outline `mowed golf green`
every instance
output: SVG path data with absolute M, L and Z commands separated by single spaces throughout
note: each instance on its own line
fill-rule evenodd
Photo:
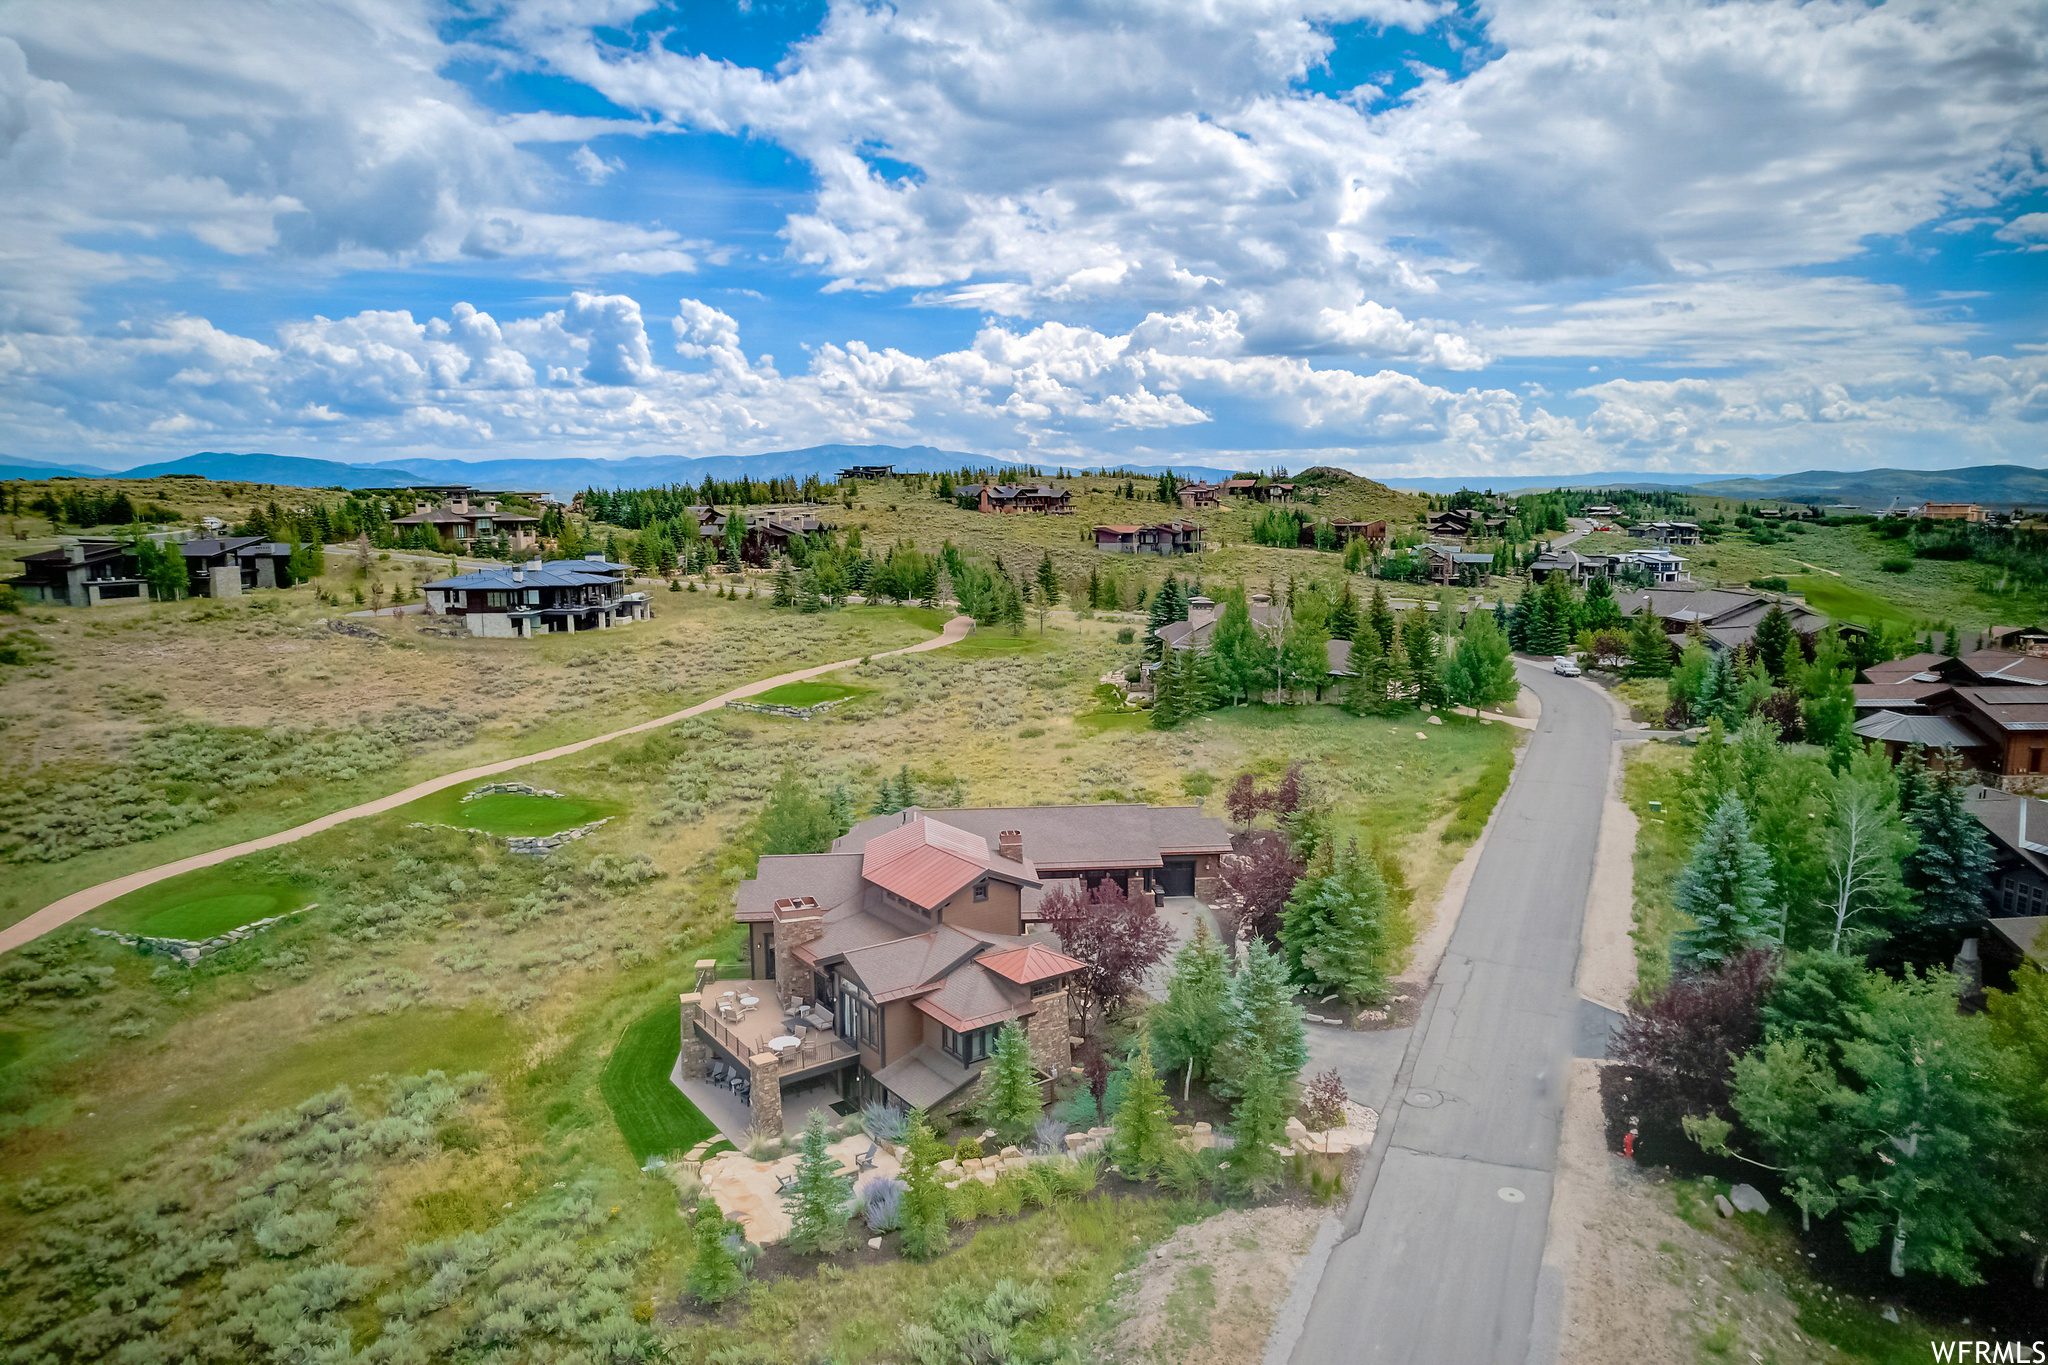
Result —
M 311 896 L 295 882 L 267 875 L 236 861 L 165 880 L 114 900 L 94 915 L 92 922 L 101 927 L 165 938 L 203 939 L 265 918 L 304 908 Z
M 842 700 L 859 694 L 859 688 L 816 680 L 805 680 L 782 685 L 746 699 L 754 702 L 795 707 L 811 707 L 826 702 Z
M 621 813 L 621 807 L 614 803 L 571 795 L 548 797 L 506 792 L 492 793 L 464 802 L 462 790 L 451 789 L 428 796 L 408 807 L 405 813 L 410 819 L 459 827 L 502 837 L 527 837 L 551 835 Z

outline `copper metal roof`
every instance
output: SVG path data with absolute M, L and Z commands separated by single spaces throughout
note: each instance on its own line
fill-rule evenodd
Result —
M 978 877 L 994 872 L 1009 880 L 1036 881 L 1035 870 L 1027 863 L 991 857 L 987 839 L 918 814 L 896 828 L 869 839 L 863 849 L 862 878 L 920 907 L 935 908 Z
M 1033 943 L 1021 947 L 983 955 L 978 961 L 979 966 L 1012 982 L 1028 984 L 1084 969 L 1086 964 L 1039 944 Z

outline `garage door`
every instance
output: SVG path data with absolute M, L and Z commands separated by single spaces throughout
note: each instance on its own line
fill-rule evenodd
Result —
M 1195 892 L 1195 863 L 1194 859 L 1174 860 L 1164 860 L 1162 872 L 1162 883 L 1167 896 L 1193 896 Z

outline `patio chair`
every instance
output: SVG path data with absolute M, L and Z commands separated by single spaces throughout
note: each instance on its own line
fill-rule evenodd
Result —
M 778 1193 L 786 1192 L 796 1184 L 797 1178 L 793 1172 L 788 1175 L 777 1175 Z
M 866 1152 L 856 1157 L 856 1165 L 858 1169 L 863 1171 L 872 1169 L 879 1146 L 879 1141 L 871 1139 L 871 1145 Z
M 709 1078 L 713 1084 L 723 1084 L 726 1080 L 728 1068 L 724 1062 L 718 1061 L 711 1064 L 709 1071 Z

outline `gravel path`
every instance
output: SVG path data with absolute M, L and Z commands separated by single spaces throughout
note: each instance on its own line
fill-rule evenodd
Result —
M 0 931 L 0 953 L 13 950 L 103 904 L 158 881 L 305 838 L 357 818 L 387 812 L 445 788 L 507 773 L 533 764 L 568 756 L 629 735 L 645 732 L 722 707 L 725 702 L 753 695 L 784 684 L 809 679 L 862 662 L 858 657 L 789 672 L 742 685 L 678 712 L 555 748 L 438 776 L 378 799 L 332 813 L 293 828 L 140 871 L 72 893 Z M 949 621 L 939 636 L 898 650 L 884 651 L 867 657 L 924 652 L 945 647 L 965 637 L 974 623 L 963 615 Z

